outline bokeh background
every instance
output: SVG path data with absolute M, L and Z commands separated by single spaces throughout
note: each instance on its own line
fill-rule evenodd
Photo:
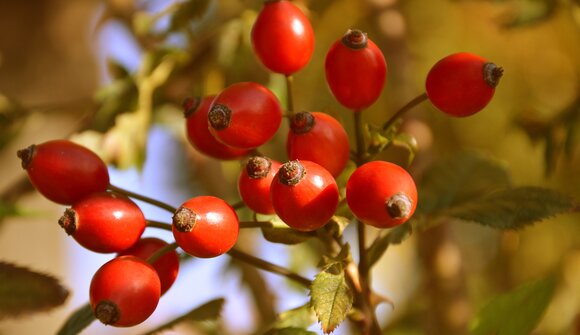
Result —
M 45 313 L 0 320 L 0 334 L 54 334 L 72 310 L 87 302 L 90 277 L 112 255 L 96 255 L 78 247 L 56 224 L 64 208 L 48 202 L 30 188 L 15 153 L 17 149 L 56 138 L 71 138 L 92 148 L 111 164 L 111 183 L 177 205 L 195 194 L 213 194 L 235 203 L 238 198 L 235 184 L 240 162 L 219 162 L 195 152 L 185 140 L 181 102 L 186 96 L 214 94 L 235 81 L 255 81 L 270 87 L 284 104 L 285 98 L 284 78 L 264 69 L 252 53 L 249 37 L 250 28 L 262 4 L 262 0 L 83 0 L 0 1 L 0 259 L 54 275 L 72 292 L 64 306 Z M 580 131 L 580 3 L 573 0 L 300 0 L 295 1 L 311 19 L 316 35 L 316 48 L 311 62 L 294 77 L 295 107 L 300 110 L 323 111 L 334 116 L 352 131 L 352 115 L 334 100 L 324 81 L 323 64 L 327 48 L 349 28 L 361 28 L 382 49 L 388 63 L 387 84 L 379 101 L 363 114 L 367 122 L 381 124 L 401 106 L 424 91 L 424 79 L 431 66 L 442 57 L 462 50 L 479 54 L 503 67 L 506 72 L 491 103 L 484 111 L 465 119 L 450 118 L 435 110 L 427 101 L 408 114 L 402 129 L 416 137 L 419 149 L 410 169 L 417 178 L 432 162 L 465 149 L 476 149 L 501 161 L 511 172 L 513 184 L 550 187 L 580 199 L 580 151 L 576 134 Z M 473 225 L 449 223 L 416 235 L 388 251 L 373 271 L 373 288 L 395 302 L 396 310 L 382 304 L 377 311 L 387 334 L 463 334 L 472 315 L 493 295 L 557 270 L 562 275 L 549 308 L 535 334 L 580 334 L 580 217 L 565 214 L 517 232 L 501 232 Z M 184 262 L 178 281 L 162 300 L 152 319 L 132 329 L 115 329 L 94 323 L 85 334 L 140 334 L 174 318 L 208 300 L 222 296 L 227 299 L 222 320 L 218 324 L 187 323 L 166 334 L 252 334 L 277 313 L 307 303 L 307 294 L 279 277 L 255 271 L 224 257 L 212 260 L 191 260 Z M 266 244 L 258 233 L 244 231 L 239 247 L 277 263 L 285 264 L 310 277 L 316 273 L 314 249 Z M 276 137 L 261 150 L 275 159 L 285 161 L 284 139 L 287 129 L 285 124 Z M 382 158 L 404 164 L 409 154 L 400 148 L 392 148 Z M 168 222 L 171 218 L 163 211 L 143 205 L 147 218 Z M 148 230 L 146 234 L 171 239 L 170 235 Z M 346 326 L 338 328 L 337 334 L 349 334 L 353 331 Z M 436 277 L 449 285 L 428 285 Z M 155 90 L 148 90 L 143 83 L 153 83 Z

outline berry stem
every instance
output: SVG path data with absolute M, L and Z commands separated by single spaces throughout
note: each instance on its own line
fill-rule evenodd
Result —
M 122 194 L 127 196 L 150 204 L 166 210 L 172 213 L 176 212 L 176 208 L 170 205 L 155 199 L 139 194 L 126 190 L 110 184 L 108 187 L 109 190 L 116 193 Z
M 383 125 L 382 130 L 382 131 L 386 131 L 401 117 L 407 112 L 419 104 L 428 99 L 427 93 L 422 93 L 422 94 L 409 101 L 407 104 L 402 107 Z
M 178 248 L 178 246 L 177 242 L 173 242 L 173 243 L 167 245 L 159 249 L 149 257 L 146 261 L 150 264 L 152 264 L 158 260 L 166 254 Z
M 363 330 L 363 334 L 375 335 L 382 334 L 377 319 L 370 301 L 371 294 L 370 285 L 370 269 L 366 249 L 366 235 L 365 226 L 360 220 L 356 220 L 357 226 L 358 248 L 359 253 L 358 274 L 360 285 L 360 291 L 357 286 L 356 293 L 358 302 L 366 318 L 366 322 Z M 354 113 L 354 119 L 356 143 L 356 162 L 357 167 L 364 164 L 366 149 L 364 141 L 362 123 L 362 111 L 355 110 Z M 358 281 L 351 278 L 354 284 Z
M 287 111 L 290 116 L 294 115 L 294 111 L 293 90 L 293 79 L 292 75 L 286 75 L 285 77 L 286 81 L 287 97 Z
M 355 162 L 358 167 L 364 163 L 364 156 L 366 151 L 362 126 L 362 111 L 354 110 L 354 123 L 356 143 Z
M 235 203 L 231 204 L 231 206 L 234 210 L 238 210 L 243 208 L 247 206 L 245 204 L 244 202 L 240 200 L 241 201 L 239 201 Z
M 231 257 L 235 259 L 252 265 L 260 269 L 283 276 L 298 283 L 306 288 L 311 288 L 312 281 L 288 269 L 256 257 L 236 249 L 231 249 L 227 252 Z
M 165 230 L 172 231 L 172 226 L 171 224 L 158 221 L 150 220 L 146 220 L 147 226 L 147 227 L 163 229 Z

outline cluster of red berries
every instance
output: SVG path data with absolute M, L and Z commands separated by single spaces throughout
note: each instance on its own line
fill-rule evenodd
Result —
M 228 160 L 245 158 L 238 180 L 238 191 L 245 205 L 256 213 L 276 215 L 290 227 L 302 231 L 312 231 L 323 227 L 336 212 L 341 193 L 335 179 L 345 168 L 351 156 L 348 134 L 339 121 L 327 114 L 319 112 L 291 112 L 286 147 L 289 162 L 283 163 L 253 153 L 276 134 L 282 121 L 283 109 L 275 95 L 264 86 L 253 82 L 234 83 L 215 96 L 185 100 L 183 105 L 188 139 L 197 150 L 214 158 Z M 160 296 L 169 289 L 177 276 L 179 265 L 178 256 L 172 248 L 158 257 L 150 257 L 169 245 L 160 239 L 140 238 L 148 223 L 139 207 L 127 197 L 118 193 L 110 186 L 107 167 L 99 157 L 86 148 L 65 140 L 55 140 L 32 146 L 17 153 L 33 184 L 47 199 L 70 206 L 58 222 L 79 244 L 92 251 L 103 253 L 118 253 L 117 257 L 102 266 L 94 275 L 90 289 L 90 302 L 96 316 L 103 323 L 118 326 L 131 326 L 145 321 L 156 307 Z M 360 162 L 346 183 L 346 201 L 353 215 L 362 222 L 380 228 L 388 228 L 404 223 L 412 216 L 417 205 L 417 190 L 413 179 L 404 168 L 386 161 Z M 381 50 L 360 30 L 352 29 L 330 46 L 325 61 L 325 74 L 330 91 L 341 104 L 357 113 L 372 105 L 381 94 L 387 76 L 387 64 Z M 309 61 L 314 49 L 314 32 L 307 18 L 297 6 L 286 0 L 266 1 L 253 26 L 251 37 L 255 54 L 270 71 L 289 76 L 303 68 Z M 453 116 L 467 116 L 479 111 L 489 102 L 502 72 L 500 68 L 473 54 L 459 53 L 444 58 L 431 69 L 426 79 L 426 95 L 436 108 Z M 219 256 L 229 251 L 237 241 L 239 226 L 237 212 L 224 200 L 211 196 L 199 196 L 184 202 L 173 214 L 172 229 L 176 244 L 190 255 L 205 258 Z

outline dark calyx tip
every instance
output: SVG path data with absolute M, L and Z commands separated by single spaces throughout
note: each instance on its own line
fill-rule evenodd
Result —
M 21 160 L 21 165 L 23 169 L 27 169 L 29 166 L 35 153 L 36 149 L 36 145 L 33 144 L 28 147 L 17 151 L 17 155 Z
M 409 217 L 411 213 L 412 206 L 413 204 L 411 200 L 405 193 L 399 192 L 390 197 L 385 203 L 385 206 L 388 213 L 393 219 L 404 219 Z
M 208 119 L 211 126 L 212 127 L 217 130 L 222 130 L 228 127 L 230 123 L 231 119 L 231 111 L 226 105 L 220 104 L 214 104 L 211 108 L 208 114 Z
M 95 308 L 94 313 L 95 317 L 101 322 L 106 325 L 111 325 L 116 323 L 120 318 L 120 312 L 118 306 L 114 303 L 110 301 L 106 300 L 99 302 Z
M 77 216 L 75 210 L 71 208 L 67 208 L 63 214 L 58 221 L 59 225 L 62 227 L 69 236 L 74 234 L 77 228 Z
M 182 103 L 183 113 L 184 111 L 184 117 L 187 118 L 195 112 L 199 107 L 201 103 L 201 98 L 197 97 L 186 97 Z
M 186 232 L 190 232 L 194 227 L 196 223 L 197 219 L 197 214 L 190 209 L 185 207 L 180 207 L 173 216 L 173 224 L 177 231 L 185 233 Z
M 366 48 L 368 42 L 368 38 L 366 34 L 360 30 L 356 29 L 349 29 L 345 34 L 342 39 L 342 43 L 346 46 L 352 49 L 361 49 Z
M 293 115 L 290 121 L 290 127 L 293 133 L 298 134 L 303 134 L 308 132 L 314 127 L 315 123 L 315 119 L 311 112 L 301 112 Z
M 285 163 L 280 168 L 278 176 L 280 182 L 284 184 L 289 186 L 293 186 L 299 183 L 303 178 L 306 173 L 303 165 L 297 160 L 293 160 Z
M 493 63 L 489 62 L 484 64 L 483 69 L 483 73 L 485 82 L 491 87 L 494 88 L 498 85 L 504 71 L 502 67 L 500 67 Z
M 266 177 L 269 173 L 271 168 L 272 162 L 268 158 L 261 156 L 253 156 L 248 159 L 246 166 L 246 170 L 249 177 L 253 179 L 257 179 Z

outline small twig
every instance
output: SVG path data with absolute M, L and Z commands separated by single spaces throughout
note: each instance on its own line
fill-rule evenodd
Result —
M 143 201 L 150 204 L 166 210 L 175 214 L 176 208 L 170 205 L 155 199 L 139 194 L 126 190 L 110 184 L 108 187 L 109 190 L 118 193 L 123 194 L 129 197 L 139 200 Z
M 172 224 L 162 222 L 158 221 L 150 220 L 146 220 L 147 226 L 147 227 L 163 229 L 165 230 L 172 231 Z
M 382 127 L 382 131 L 386 131 L 387 130 L 401 117 L 407 112 L 419 104 L 428 99 L 427 93 L 422 93 L 422 94 L 416 97 L 410 101 L 405 105 L 398 110 Z
M 290 116 L 294 115 L 294 111 L 293 90 L 293 79 L 292 75 L 286 75 L 285 77 L 286 81 L 287 97 L 287 111 Z
M 235 249 L 231 249 L 228 253 L 232 258 L 245 262 L 254 266 L 257 268 L 273 273 L 278 274 L 296 282 L 296 283 L 300 284 L 306 288 L 311 288 L 312 281 L 288 269 L 278 265 L 274 264 L 241 251 Z
M 159 249 L 148 258 L 147 261 L 150 264 L 152 264 L 158 260 L 166 254 L 176 249 L 178 246 L 177 242 L 173 242 L 173 243 L 167 245 Z

